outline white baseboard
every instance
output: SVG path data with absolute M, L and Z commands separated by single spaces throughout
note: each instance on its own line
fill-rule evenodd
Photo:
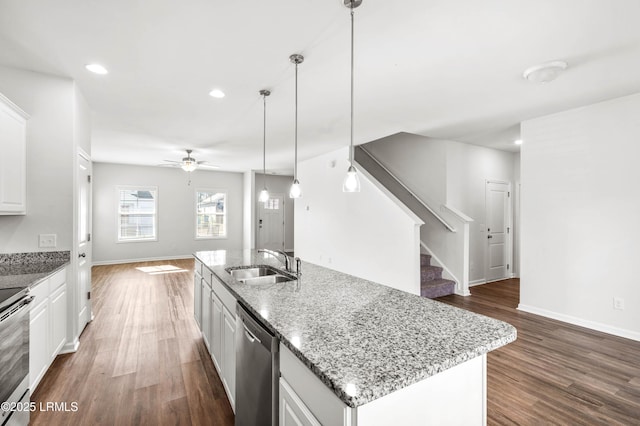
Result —
M 469 287 L 485 284 L 488 282 L 484 279 L 477 279 L 479 280 L 474 280 L 469 282 Z
M 73 342 L 67 342 L 62 348 L 59 353 L 60 354 L 75 353 L 78 349 L 80 344 L 79 339 L 75 338 Z
M 111 265 L 142 262 L 157 261 L 169 260 L 184 259 L 194 258 L 190 253 L 189 255 L 178 255 L 170 256 L 152 257 L 146 258 L 124 259 L 116 260 L 96 261 L 92 262 L 92 266 L 107 265 Z
M 519 304 L 517 309 L 526 312 L 565 322 L 609 334 L 637 341 L 640 341 L 640 332 L 620 328 L 572 316 L 551 311 L 544 309 L 526 305 Z

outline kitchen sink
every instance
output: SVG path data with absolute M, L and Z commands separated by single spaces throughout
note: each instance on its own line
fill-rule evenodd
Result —
M 243 267 L 235 267 L 227 268 L 226 271 L 238 281 L 248 284 L 273 284 L 283 282 L 297 280 L 296 276 L 284 272 L 270 266 L 265 265 L 263 266 L 258 266 L 249 268 Z

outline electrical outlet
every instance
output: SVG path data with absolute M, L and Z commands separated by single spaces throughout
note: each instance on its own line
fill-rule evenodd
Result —
M 624 299 L 618 297 L 614 297 L 613 300 L 613 308 L 617 310 L 624 310 Z
M 57 244 L 56 239 L 57 241 L 57 235 L 55 234 L 39 234 L 39 248 L 55 248 Z

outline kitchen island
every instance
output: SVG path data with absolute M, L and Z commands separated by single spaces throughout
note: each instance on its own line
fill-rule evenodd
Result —
M 284 385 L 286 391 L 295 391 L 292 402 L 306 404 L 296 412 L 296 419 L 309 413 L 311 421 L 300 423 L 312 425 L 315 417 L 321 424 L 329 424 L 340 418 L 340 424 L 384 424 L 390 420 L 397 424 L 425 424 L 429 422 L 456 424 L 484 424 L 486 412 L 486 353 L 515 340 L 517 331 L 509 324 L 306 262 L 302 262 L 302 274 L 297 281 L 255 285 L 239 282 L 229 274 L 228 268 L 264 265 L 282 268 L 282 263 L 271 255 L 253 250 L 209 251 L 196 253 L 196 277 L 211 274 L 210 280 L 214 281 L 258 318 L 280 339 L 282 380 L 295 382 Z M 294 413 L 285 413 L 292 401 L 285 401 L 280 406 L 281 419 Z M 328 406 L 338 407 L 334 417 L 327 417 Z

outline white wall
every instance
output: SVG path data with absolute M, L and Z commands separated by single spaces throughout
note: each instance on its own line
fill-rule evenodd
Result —
M 485 273 L 486 228 L 485 223 L 485 180 L 501 180 L 513 183 L 516 179 L 513 159 L 519 154 L 447 140 L 436 139 L 405 133 L 400 133 L 367 144 L 365 148 L 369 151 L 420 198 L 439 214 L 444 214 L 439 207 L 444 204 L 451 206 L 473 219 L 469 226 L 470 232 L 469 279 L 472 284 L 485 281 Z M 436 248 L 440 242 L 424 241 L 432 248 Z M 452 222 L 453 227 L 461 227 L 457 223 Z M 425 229 L 429 226 L 441 226 L 427 223 Z
M 640 253 L 639 243 L 640 233 L 640 168 L 637 163 L 640 158 L 640 93 L 524 122 L 522 126 L 523 143 L 521 152 L 522 182 L 521 218 L 522 222 L 521 309 L 620 335 L 640 340 L 640 290 L 637 263 Z M 625 310 L 613 310 L 613 297 L 619 297 L 625 300 Z
M 285 232 L 285 251 L 294 251 L 294 237 L 295 229 L 294 224 L 295 220 L 294 205 L 294 200 L 289 198 L 289 190 L 293 180 L 293 176 L 273 175 L 267 175 L 266 180 L 267 187 L 270 194 L 278 194 L 284 196 L 284 210 Z M 263 188 L 263 183 L 264 175 L 260 173 L 255 173 L 254 195 L 252 200 L 257 200 L 260 192 Z M 254 220 L 253 226 L 257 241 L 258 237 L 257 220 Z M 255 203 L 256 210 L 259 206 Z M 257 214 L 257 209 L 254 213 Z
M 256 203 L 256 197 L 254 196 L 255 190 L 255 172 L 251 171 L 247 171 L 243 175 L 243 249 L 255 249 L 255 225 Z
M 512 186 L 512 195 L 514 180 L 514 158 L 518 154 L 452 141 L 446 141 L 447 151 L 447 204 L 453 206 L 475 220 L 469 224 L 470 231 L 469 276 L 470 283 L 484 282 L 485 278 L 486 252 L 487 245 L 485 188 L 487 180 L 494 180 L 510 182 Z
M 156 259 L 188 256 L 198 250 L 232 249 L 241 249 L 243 240 L 243 174 L 235 173 L 199 170 L 189 174 L 177 168 L 151 167 L 101 163 L 94 163 L 93 210 L 93 259 L 94 263 L 114 263 L 144 259 Z M 116 190 L 117 185 L 157 186 L 158 190 L 158 241 L 117 243 L 116 215 L 117 209 Z M 195 189 L 207 189 L 218 189 L 227 193 L 227 205 L 228 237 L 224 239 L 195 240 Z
M 298 169 L 299 179 L 303 187 L 303 198 L 295 200 L 295 252 L 304 260 L 419 295 L 419 228 L 409 215 L 360 173 L 362 192 L 349 194 L 342 192 L 342 182 L 348 167 L 348 147 L 300 163 Z
M 6 253 L 68 250 L 72 250 L 73 212 L 73 176 L 75 155 L 74 140 L 75 126 L 87 126 L 82 117 L 75 118 L 75 101 L 77 94 L 74 83 L 70 80 L 37 73 L 0 66 L 0 92 L 28 113 L 31 117 L 27 123 L 27 214 L 23 216 L 0 216 L 0 252 Z M 57 234 L 57 247 L 49 249 L 38 248 L 38 235 L 43 233 Z
M 398 133 L 366 144 L 365 148 L 408 187 L 423 201 L 433 208 L 446 203 L 447 199 L 447 141 L 429 138 L 407 133 Z

